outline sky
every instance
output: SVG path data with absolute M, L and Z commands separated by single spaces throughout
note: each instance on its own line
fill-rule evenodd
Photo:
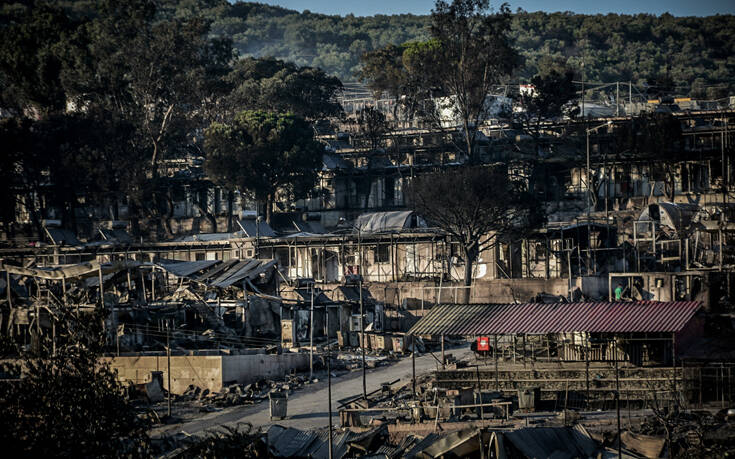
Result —
M 735 14 L 735 0 L 729 0 L 622 0 L 612 1 L 568 0 L 545 1 L 541 0 L 514 0 L 508 2 L 513 11 L 520 7 L 527 11 L 569 11 L 585 14 L 601 14 L 612 13 L 629 14 L 648 13 L 658 15 L 668 12 L 675 16 L 705 16 L 717 14 Z M 255 0 L 261 3 L 276 5 L 299 11 L 307 9 L 315 13 L 364 16 L 379 14 L 399 14 L 403 13 L 428 14 L 433 6 L 434 0 Z M 491 0 L 491 5 L 498 5 L 502 2 Z

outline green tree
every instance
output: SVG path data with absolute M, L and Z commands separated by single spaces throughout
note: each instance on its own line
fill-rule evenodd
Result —
M 486 99 L 492 87 L 502 82 L 517 67 L 518 59 L 509 39 L 511 16 L 507 4 L 503 4 L 497 13 L 489 14 L 489 0 L 453 0 L 451 4 L 443 0 L 437 0 L 432 14 L 431 35 L 440 45 L 434 48 L 438 54 L 432 55 L 431 59 L 442 64 L 435 68 L 437 80 L 444 95 L 451 96 L 451 110 L 460 122 L 465 144 L 465 151 L 471 162 L 478 162 L 479 158 L 475 149 L 475 141 L 478 127 L 487 115 L 488 106 Z
M 118 219 L 118 201 L 125 196 L 134 196 L 142 186 L 146 178 L 145 150 L 136 147 L 134 140 L 136 133 L 135 126 L 125 120 L 115 118 L 114 114 L 88 113 L 75 113 L 56 115 L 34 123 L 32 144 L 35 154 L 39 156 L 45 165 L 48 175 L 48 200 L 61 210 L 63 224 L 76 230 L 75 210 L 79 205 L 79 198 L 84 197 L 84 205 L 93 205 L 109 209 L 109 219 Z
M 230 40 L 210 36 L 210 23 L 199 16 L 160 18 L 154 3 L 147 0 L 130 0 L 124 3 L 107 0 L 101 3 L 101 14 L 92 18 L 79 30 L 75 40 L 86 45 L 81 53 L 70 58 L 77 65 L 69 66 L 65 74 L 70 96 L 77 106 L 100 113 L 109 113 L 128 122 L 135 128 L 130 140 L 135 151 L 144 151 L 148 157 L 145 169 L 149 179 L 141 183 L 141 189 L 133 195 L 129 206 L 134 227 L 141 210 L 158 223 L 158 230 L 171 235 L 170 220 L 172 214 L 171 181 L 160 177 L 160 165 L 162 160 L 181 156 L 197 142 L 196 133 L 214 119 L 222 97 L 230 90 L 224 78 L 229 71 L 233 53 Z
M 117 205 L 122 198 L 134 194 L 145 179 L 143 163 L 145 159 L 130 140 L 135 130 L 131 124 L 121 120 L 86 114 L 72 113 L 68 114 L 55 114 L 36 121 L 25 118 L 8 118 L 0 122 L 0 138 L 6 153 L 0 162 L 0 175 L 7 178 L 1 182 L 7 197 L 3 204 L 5 228 L 10 228 L 14 217 L 12 213 L 18 204 L 25 205 L 37 230 L 41 234 L 40 222 L 52 207 L 59 210 L 64 227 L 76 229 L 75 210 L 79 205 L 79 199 L 83 197 L 85 205 L 94 205 L 109 209 L 109 218 L 118 219 Z
M 0 108 L 15 114 L 43 118 L 66 112 L 74 113 L 74 119 L 56 119 L 42 128 L 50 130 L 48 137 L 79 147 L 75 137 L 84 117 L 117 143 L 116 147 L 86 146 L 78 156 L 37 155 L 48 161 L 44 169 L 61 170 L 63 165 L 96 164 L 103 173 L 86 168 L 96 178 L 112 185 L 107 191 L 111 194 L 125 187 L 129 192 L 133 226 L 142 212 L 162 224 L 158 228 L 170 232 L 168 219 L 172 213 L 170 181 L 161 179 L 159 171 L 162 160 L 180 156 L 197 143 L 196 132 L 204 128 L 220 111 L 221 99 L 231 89 L 223 77 L 229 73 L 233 52 L 230 39 L 210 36 L 210 22 L 200 15 L 223 2 L 204 0 L 177 5 L 141 0 L 60 3 L 36 0 L 25 4 L 2 5 L 0 20 Z M 56 189 L 68 191 L 51 195 L 73 219 L 74 196 L 60 183 L 52 183 Z M 130 161 L 105 161 L 106 156 L 117 159 L 117 154 L 99 154 L 115 149 Z M 105 166 L 122 165 L 115 174 Z M 148 175 L 149 180 L 138 180 L 141 171 Z M 133 171 L 137 180 L 131 180 L 129 171 Z M 130 184 L 116 189 L 114 184 Z M 71 129 L 65 135 L 61 128 Z M 142 162 L 140 153 L 148 157 Z M 64 174 L 54 174 L 61 180 Z
M 6 199 L 5 207 L 7 211 L 16 209 L 16 204 L 24 206 L 30 215 L 31 222 L 38 235 L 43 234 L 41 222 L 46 216 L 47 207 L 55 203 L 63 202 L 63 198 L 55 196 L 51 189 L 52 163 L 57 160 L 53 152 L 49 150 L 43 141 L 46 131 L 43 127 L 48 125 L 48 119 L 37 121 L 20 117 L 12 117 L 0 121 L 0 142 L 3 146 L 2 165 L 2 175 L 8 177 L 8 181 L 3 183 Z M 15 217 L 8 215 L 6 225 L 10 226 Z
M 381 98 L 383 92 L 388 93 L 392 97 L 400 97 L 405 70 L 403 64 L 402 57 L 406 46 L 401 46 L 390 44 L 385 47 L 370 51 L 369 50 L 360 55 L 361 67 L 355 76 L 366 84 L 373 92 L 375 98 Z
M 37 231 L 41 230 L 39 213 L 35 206 L 35 201 L 30 190 L 40 184 L 43 179 L 40 170 L 33 165 L 34 150 L 31 146 L 31 120 L 14 117 L 10 118 L 0 119 L 0 145 L 3 145 L 3 152 L 0 156 L 0 192 L 5 198 L 0 201 L 0 215 L 5 233 L 12 236 L 15 231 L 15 218 L 17 206 L 27 203 L 26 207 L 30 213 L 31 219 Z
M 271 58 L 243 58 L 234 63 L 233 69 L 226 79 L 234 87 L 229 97 L 229 106 L 236 112 L 243 110 L 270 110 L 280 112 L 289 112 L 306 119 L 315 119 L 340 115 L 343 111 L 335 99 L 338 92 L 342 89 L 342 84 L 338 78 L 326 75 L 322 69 L 307 67 L 299 67 L 294 64 Z
M 490 14 L 488 0 L 454 0 L 451 5 L 441 0 L 436 3 L 431 18 L 431 40 L 406 43 L 400 46 L 389 45 L 384 48 L 366 53 L 362 57 L 363 67 L 357 76 L 376 93 L 386 92 L 396 99 L 396 111 L 400 105 L 408 119 L 416 116 L 435 128 L 443 127 L 446 114 L 458 121 L 463 138 L 461 149 L 473 163 L 479 161 L 475 146 L 478 126 L 487 117 L 490 106 L 487 99 L 492 87 L 502 82 L 516 67 L 518 59 L 508 39 L 510 12 L 505 4 L 498 13 Z
M 537 155 L 539 151 L 541 130 L 541 124 L 545 121 L 549 121 L 561 116 L 569 103 L 576 98 L 576 89 L 574 85 L 574 71 L 564 63 L 548 59 L 544 62 L 541 68 L 541 72 L 531 79 L 532 90 L 520 93 L 518 99 L 523 110 L 515 114 L 516 118 L 522 123 L 526 132 L 533 137 Z M 567 113 L 571 115 L 576 115 L 575 109 L 570 109 Z
M 148 2 L 131 1 L 127 3 L 106 2 L 101 16 L 89 23 L 82 41 L 90 42 L 89 53 L 81 60 L 88 65 L 79 65 L 74 72 L 70 71 L 68 79 L 81 82 L 73 91 L 79 106 L 97 106 L 122 115 L 137 126 L 150 156 L 150 171 L 153 177 L 157 177 L 159 161 L 169 154 L 178 154 L 187 142 L 187 135 L 200 125 L 205 102 L 225 93 L 221 79 L 229 69 L 229 62 L 233 56 L 228 44 L 209 38 L 209 23 L 200 17 L 155 21 L 155 10 L 148 7 Z
M 520 11 L 513 14 L 509 38 L 525 62 L 516 75 L 528 80 L 540 71 L 542 59 L 547 56 L 568 59 L 572 63 L 579 64 L 579 50 L 584 49 L 587 81 L 630 81 L 641 86 L 649 76 L 659 74 L 670 64 L 670 74 L 678 90 L 685 94 L 693 81 L 700 76 L 708 84 L 722 84 L 727 88 L 733 89 L 732 75 L 735 71 L 735 64 L 732 59 L 733 34 L 727 33 L 735 27 L 735 16 L 683 17 L 613 14 L 588 16 L 566 12 L 545 13 Z M 381 49 L 389 45 L 400 47 L 403 43 L 424 41 L 430 38 L 427 27 L 431 21 L 431 16 L 407 15 L 360 17 L 341 17 L 295 11 L 263 4 L 237 2 L 230 4 L 205 9 L 204 14 L 213 21 L 212 32 L 233 38 L 235 47 L 244 55 L 271 56 L 303 66 L 320 67 L 329 75 L 348 81 L 358 69 L 361 52 Z
M 664 99 L 673 95 L 676 86 L 668 71 L 665 73 L 646 79 L 646 94 L 649 99 Z
M 383 145 L 384 136 L 388 131 L 388 127 L 385 116 L 381 111 L 372 107 L 366 107 L 358 112 L 356 120 L 357 126 L 357 137 L 363 144 L 367 144 L 369 150 L 369 154 L 375 154 Z
M 64 111 L 66 104 L 66 98 L 62 80 L 63 56 L 65 47 L 69 45 L 68 36 L 74 31 L 76 25 L 58 6 L 42 1 L 33 1 L 22 4 L 6 4 L 0 8 L 0 108 L 7 110 L 16 115 L 24 115 L 42 117 L 54 112 Z
M 206 169 L 214 181 L 227 189 L 252 192 L 259 202 L 264 203 L 266 219 L 270 223 L 274 203 L 277 196 L 288 199 L 297 199 L 306 196 L 316 183 L 317 173 L 322 161 L 323 146 L 314 140 L 312 127 L 304 120 L 294 115 L 259 111 L 242 111 L 230 124 L 214 123 L 205 132 Z
M 403 123 L 407 123 L 423 113 L 423 100 L 431 97 L 431 91 L 436 85 L 432 79 L 436 62 L 430 62 L 431 49 L 438 44 L 434 41 L 429 42 L 410 42 L 397 46 L 391 44 L 379 49 L 363 53 L 361 57 L 361 69 L 354 75 L 369 87 L 376 99 L 387 97 L 393 98 L 393 106 L 392 121 L 395 126 L 399 126 Z
M 21 376 L 18 380 L 5 382 L 0 385 L 0 436 L 7 457 L 31 456 L 36 457 L 142 457 L 148 454 L 147 426 L 139 420 L 134 409 L 125 399 L 125 390 L 108 364 L 99 361 L 104 343 L 103 316 L 102 311 L 81 317 L 75 315 L 70 308 L 58 308 L 52 319 L 57 321 L 57 343 L 54 352 L 47 340 L 36 340 L 43 346 L 36 352 L 24 351 L 20 358 L 21 364 L 8 364 L 4 370 Z

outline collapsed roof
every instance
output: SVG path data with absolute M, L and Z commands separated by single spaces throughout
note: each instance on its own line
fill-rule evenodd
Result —
M 178 277 L 187 278 L 211 287 L 223 288 L 244 283 L 252 282 L 260 277 L 270 275 L 269 271 L 274 271 L 277 264 L 276 260 L 242 259 L 232 259 L 227 261 L 211 260 L 189 261 L 177 261 L 171 260 L 159 262 L 157 266 Z
M 695 204 L 676 203 L 666 202 L 658 202 L 660 203 L 651 204 L 645 207 L 639 216 L 638 221 L 656 221 L 661 225 L 667 227 L 681 235 L 688 228 L 691 223 L 693 218 L 699 210 L 699 206 Z
M 103 264 L 97 261 L 92 261 L 70 265 L 43 267 L 22 267 L 6 264 L 0 261 L 0 271 L 6 271 L 12 274 L 49 280 L 57 280 L 89 277 L 98 275 L 100 271 L 105 275 L 141 265 L 141 262 L 127 261 L 121 261 Z

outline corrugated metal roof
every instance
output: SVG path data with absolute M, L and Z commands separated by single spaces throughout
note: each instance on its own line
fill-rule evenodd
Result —
M 214 287 L 226 287 L 247 279 L 252 280 L 262 272 L 264 272 L 273 267 L 278 263 L 274 260 L 253 260 L 255 264 L 249 264 L 241 268 L 225 280 L 218 282 L 213 282 Z
M 72 231 L 65 229 L 58 228 L 54 227 L 44 227 L 47 233 L 49 239 L 53 245 L 80 245 L 81 243 Z
M 607 332 L 614 333 L 637 332 L 679 332 L 693 316 L 700 307 L 702 303 L 689 301 L 669 302 L 638 301 L 636 302 L 607 302 L 499 304 L 442 304 L 434 307 L 412 327 L 409 333 L 419 335 L 441 335 L 475 336 L 489 334 L 533 334 L 575 332 Z
M 292 291 L 297 298 L 299 300 L 303 302 L 311 302 L 312 290 L 308 288 L 294 288 Z M 314 296 L 314 304 L 320 304 L 331 303 L 331 301 L 320 289 L 315 289 Z
M 267 436 L 270 453 L 275 457 L 307 457 L 315 459 L 325 459 L 329 458 L 328 437 L 328 429 L 309 431 L 304 431 L 294 428 L 285 428 L 274 424 L 267 430 Z M 333 459 L 339 459 L 345 456 L 347 452 L 347 443 L 357 438 L 360 434 L 349 431 L 341 432 L 334 430 L 332 441 Z
M 29 277 L 34 277 L 43 279 L 54 280 L 70 279 L 94 276 L 98 275 L 99 270 L 102 270 L 103 275 L 116 272 L 123 270 L 140 266 L 143 263 L 132 261 L 116 261 L 112 263 L 108 263 L 100 264 L 97 260 L 75 264 L 54 266 L 38 267 L 31 267 L 27 268 L 18 266 L 10 265 L 0 261 L 0 271 L 7 271 L 12 274 Z
M 163 261 L 157 264 L 159 266 L 177 277 L 189 277 L 193 274 L 208 268 L 219 263 L 219 260 L 180 261 L 175 261 Z
M 293 220 L 293 224 L 296 229 L 302 233 L 317 234 L 326 234 L 327 232 L 323 225 L 318 221 L 305 221 Z
M 317 440 L 318 435 L 312 432 L 299 430 L 294 428 L 288 428 L 272 436 L 268 434 L 269 452 L 276 457 L 304 457 L 303 452 L 305 452 L 313 442 Z
M 311 447 L 305 452 L 305 456 L 314 459 L 329 459 L 328 436 L 328 429 L 318 431 L 318 441 L 311 445 Z M 354 432 L 348 431 L 343 432 L 333 431 L 332 448 L 332 457 L 335 459 L 340 459 L 346 455 L 347 449 L 347 442 L 356 435 Z
M 125 244 L 129 244 L 134 242 L 133 238 L 123 229 L 111 229 L 99 228 L 99 232 L 106 241 Z
M 210 285 L 219 286 L 228 286 L 232 284 L 232 282 L 228 283 L 226 282 L 242 272 L 247 272 L 255 267 L 259 265 L 259 261 L 254 259 L 243 259 L 222 273 L 216 278 L 210 281 Z
M 237 232 L 229 233 L 225 232 L 223 233 L 200 233 L 181 237 L 175 240 L 181 242 L 209 242 L 228 241 L 232 239 L 247 237 L 243 232 Z
M 194 274 L 191 278 L 196 281 L 202 283 L 208 283 L 212 279 L 219 277 L 222 273 L 228 270 L 240 261 L 239 259 L 231 259 L 223 261 L 212 268 L 198 274 Z
M 275 237 L 276 235 L 272 228 L 265 221 L 261 221 L 256 223 L 255 219 L 246 218 L 238 221 L 238 223 L 244 233 L 245 237 Z
M 564 427 L 535 427 L 533 428 L 524 428 L 503 433 L 504 437 L 508 440 L 527 457 L 539 458 L 546 457 L 566 457 L 570 458 L 581 457 L 595 457 L 599 447 L 584 429 Z
M 346 301 L 359 302 L 360 296 L 360 291 L 358 287 L 346 286 L 338 286 L 336 290 L 340 292 L 343 296 Z M 363 288 L 362 291 L 363 301 L 372 301 L 373 299 L 368 289 Z

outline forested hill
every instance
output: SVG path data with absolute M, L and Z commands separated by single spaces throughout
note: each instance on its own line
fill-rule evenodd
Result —
M 677 93 L 709 98 L 722 97 L 735 82 L 735 16 L 685 17 L 642 15 L 582 15 L 570 13 L 532 13 L 520 12 L 514 15 L 512 33 L 514 42 L 526 60 L 518 75 L 519 79 L 529 78 L 536 73 L 539 58 L 546 55 L 563 57 L 577 69 L 584 59 L 586 80 L 600 82 L 631 81 L 641 84 L 653 78 L 669 77 L 676 86 Z M 404 15 L 363 17 L 343 17 L 295 11 L 262 4 L 246 2 L 229 3 L 224 0 L 164 0 L 171 14 L 188 14 L 192 9 L 204 7 L 204 14 L 213 19 L 213 32 L 231 37 L 241 55 L 274 56 L 302 65 L 317 66 L 345 81 L 353 80 L 361 53 L 391 43 L 396 44 L 428 38 L 429 16 Z

